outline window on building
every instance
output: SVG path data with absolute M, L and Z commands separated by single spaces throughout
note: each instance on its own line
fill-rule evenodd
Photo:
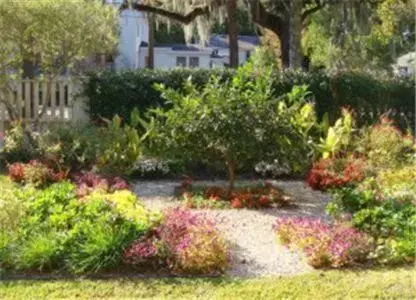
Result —
M 246 60 L 250 60 L 249 59 L 251 55 L 251 52 L 250 51 L 246 51 Z
M 189 65 L 192 69 L 193 68 L 199 67 L 199 57 L 190 57 Z
M 180 56 L 176 57 L 176 66 L 179 67 L 186 67 L 187 63 L 186 57 L 183 57 Z

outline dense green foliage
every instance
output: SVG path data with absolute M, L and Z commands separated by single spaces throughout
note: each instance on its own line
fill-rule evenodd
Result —
M 346 151 L 355 152 L 355 158 L 360 165 L 360 170 L 344 172 L 349 181 L 348 187 L 340 188 L 333 191 L 334 199 L 328 206 L 328 210 L 335 218 L 349 220 L 355 227 L 373 236 L 376 242 L 376 247 L 372 254 L 372 258 L 383 263 L 400 263 L 404 261 L 414 261 L 415 253 L 416 209 L 415 211 L 416 191 L 415 185 L 416 177 L 415 146 L 413 137 L 409 134 L 405 135 L 397 129 L 389 119 L 382 118 L 380 122 L 355 134 L 350 137 L 350 144 Z M 330 179 L 330 171 L 326 169 L 321 179 L 327 183 Z M 360 173 L 359 180 L 351 181 L 354 172 Z M 334 156 L 333 161 L 339 161 L 342 156 Z M 339 188 L 346 185 L 338 184 Z M 309 178 L 309 183 L 315 182 Z
M 322 72 L 312 72 L 308 73 L 297 71 L 288 71 L 286 72 L 276 73 L 272 76 L 274 95 L 279 96 L 290 91 L 294 85 L 307 85 L 314 97 L 318 117 L 322 118 L 327 112 L 333 122 L 341 113 L 341 107 L 349 107 L 356 111 L 358 125 L 365 124 L 371 124 L 377 121 L 379 115 L 389 110 L 398 125 L 403 128 L 410 127 L 414 122 L 415 102 L 414 104 L 415 90 L 414 80 L 405 79 L 378 79 L 366 74 L 352 73 L 341 73 L 334 77 Z M 125 120 L 129 119 L 131 112 L 135 106 L 142 112 L 151 107 L 161 106 L 165 105 L 165 100 L 161 97 L 161 93 L 153 88 L 153 83 L 162 83 L 168 88 L 181 89 L 187 79 L 191 77 L 194 84 L 199 87 L 207 83 L 211 75 L 217 75 L 224 79 L 230 79 L 234 72 L 230 70 L 199 70 L 177 69 L 175 70 L 160 70 L 154 71 L 144 70 L 120 72 L 102 72 L 90 74 L 84 83 L 85 95 L 89 100 L 89 111 L 93 119 L 101 117 L 112 118 L 116 113 Z
M 51 127 L 44 132 L 35 135 L 29 134 L 25 136 L 23 125 L 19 122 L 14 123 L 6 132 L 5 146 L 3 152 L 8 163 L 17 162 L 24 162 L 35 159 L 41 161 L 59 174 L 66 174 L 84 169 L 93 168 L 101 173 L 129 175 L 142 153 L 142 143 L 147 134 L 140 135 L 137 129 L 140 119 L 136 108 L 131 112 L 130 123 L 123 122 L 117 115 L 110 120 L 106 119 L 101 120 L 104 126 L 76 126 L 62 125 Z
M 214 77 L 209 81 L 201 91 L 189 81 L 183 87 L 184 93 L 162 86 L 158 87 L 164 98 L 168 100 L 172 107 L 167 109 L 161 108 L 152 111 L 154 126 L 151 135 L 151 148 L 157 154 L 171 158 L 199 159 L 210 164 L 221 163 L 227 171 L 230 183 L 230 189 L 232 189 L 236 171 L 246 167 L 254 166 L 259 160 L 270 161 L 277 159 L 280 165 L 286 167 L 294 172 L 301 172 L 308 164 L 312 153 L 310 132 L 314 129 L 316 118 L 313 105 L 307 101 L 308 97 L 307 88 L 295 86 L 291 92 L 276 100 L 272 92 L 271 82 L 268 75 L 251 77 L 252 68 L 248 65 L 240 69 L 230 82 L 221 83 L 220 78 Z
M 10 189 L 8 195 L 1 195 L 1 200 L 6 210 L 1 216 L 0 222 L 4 224 L 1 231 L 2 246 L 0 251 L 1 255 L 1 261 L 0 266 L 5 269 L 42 270 L 64 269 L 75 273 L 96 272 L 119 266 L 122 261 L 123 250 L 133 241 L 148 232 L 159 218 L 157 214 L 149 213 L 137 199 L 135 195 L 128 191 L 118 191 L 113 194 L 93 194 L 82 200 L 77 199 L 74 186 L 66 181 L 52 185 L 44 190 L 39 190 L 29 187 Z M 17 213 L 15 208 L 17 202 L 24 208 Z
M 303 50 L 310 57 L 312 66 L 317 67 L 324 66 L 328 69 L 337 70 L 367 70 L 373 72 L 383 72 L 387 74 L 392 71 L 392 65 L 397 57 L 415 50 L 415 38 L 414 33 L 415 21 L 414 0 L 397 0 L 359 1 L 342 0 L 331 3 L 311 16 L 303 38 Z
M 91 173 L 85 173 L 77 178 L 76 185 L 66 181 L 56 183 L 38 190 L 31 185 L 21 185 L 15 184 L 5 177 L 0 177 L 0 272 L 8 274 L 16 272 L 69 272 L 73 274 L 85 274 L 134 268 L 138 272 L 148 271 L 150 267 L 185 274 L 218 274 L 224 272 L 229 262 L 228 246 L 214 220 L 202 214 L 197 214 L 187 210 L 175 209 L 164 214 L 146 209 L 134 193 L 128 190 L 128 185 L 119 178 L 107 178 Z M 88 184 L 94 185 L 87 193 L 81 192 Z

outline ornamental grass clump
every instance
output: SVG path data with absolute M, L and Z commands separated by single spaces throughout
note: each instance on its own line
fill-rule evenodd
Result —
M 339 224 L 331 225 L 320 219 L 314 219 L 303 217 L 291 217 L 289 218 L 281 218 L 277 220 L 274 226 L 280 243 L 291 248 L 297 248 L 304 252 L 309 264 L 316 268 L 323 267 L 332 267 L 337 268 L 346 265 L 362 262 L 366 259 L 372 249 L 372 241 L 367 235 L 352 228 Z
M 139 265 L 154 262 L 167 266 L 173 273 L 200 274 L 216 274 L 223 273 L 228 265 L 229 259 L 228 247 L 216 227 L 216 223 L 213 220 L 202 214 L 191 212 L 187 210 L 176 208 L 166 212 L 162 223 L 151 235 L 132 244 L 124 253 L 124 260 L 126 264 Z

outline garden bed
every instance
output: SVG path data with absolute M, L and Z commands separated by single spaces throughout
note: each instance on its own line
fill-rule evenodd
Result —
M 230 192 L 226 187 L 219 185 L 200 186 L 192 184 L 191 180 L 186 180 L 181 183 L 181 186 L 175 189 L 175 195 L 178 197 L 185 207 L 198 209 L 213 208 L 220 208 L 218 209 L 231 208 L 238 209 L 245 208 L 254 209 L 289 206 L 293 205 L 293 198 L 285 194 L 283 190 L 275 186 L 270 181 L 265 181 L 264 183 L 252 185 L 241 185 L 236 187 Z

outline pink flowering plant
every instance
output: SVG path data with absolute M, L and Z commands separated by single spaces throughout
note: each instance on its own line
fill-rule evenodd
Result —
M 332 225 L 320 219 L 315 219 L 304 217 L 279 218 L 274 225 L 279 241 L 290 248 L 297 248 L 304 252 L 309 264 L 316 268 L 323 267 L 333 267 L 337 268 L 343 266 L 361 262 L 366 259 L 373 247 L 373 243 L 370 237 L 363 233 L 353 228 L 337 223 Z
M 101 175 L 91 172 L 84 172 L 73 177 L 74 181 L 77 186 L 77 196 L 82 197 L 91 194 L 94 190 L 99 190 L 105 193 L 110 193 L 119 190 L 129 189 L 129 185 L 123 178 L 116 176 L 105 176 Z
M 154 230 L 153 234 L 132 244 L 124 253 L 124 262 L 128 264 L 137 265 L 149 262 L 150 261 L 157 262 L 166 266 L 174 273 L 199 274 L 218 274 L 224 272 L 229 262 L 229 258 L 228 247 L 219 232 L 214 221 L 203 214 L 189 211 L 184 209 L 177 208 L 166 211 L 164 216 L 164 220 L 160 226 Z

